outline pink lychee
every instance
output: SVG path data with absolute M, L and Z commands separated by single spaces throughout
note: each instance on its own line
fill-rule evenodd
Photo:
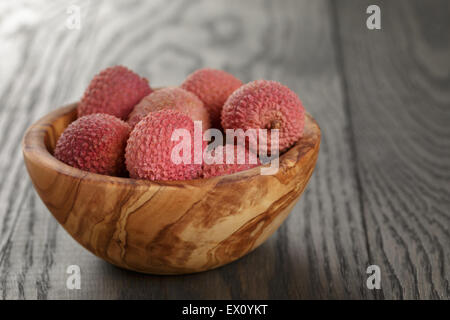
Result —
M 301 101 L 295 93 L 287 87 L 278 82 L 265 80 L 257 80 L 242 86 L 233 93 L 227 100 L 222 111 L 222 125 L 224 129 L 279 129 L 279 146 L 278 150 L 281 152 L 287 149 L 300 139 L 303 133 L 304 125 L 305 111 Z M 269 151 L 271 147 L 270 131 L 268 131 L 266 140 L 260 139 L 259 143 L 266 143 Z
M 218 176 L 226 175 L 250 169 L 261 164 L 256 155 L 240 144 L 234 145 L 220 145 L 215 148 L 211 152 L 213 157 L 217 151 L 218 153 L 223 155 L 222 158 L 222 163 L 213 163 L 209 164 L 205 163 L 203 165 L 203 177 L 208 178 Z M 233 158 L 230 164 L 227 160 L 227 150 L 234 152 Z
M 208 68 L 204 68 L 196 71 L 189 75 L 183 83 L 181 87 L 197 95 L 203 102 L 210 115 L 211 125 L 214 128 L 220 128 L 221 121 L 220 117 L 222 108 L 229 95 L 242 85 L 241 81 L 232 75 L 224 71 Z
M 147 80 L 141 77 L 132 71 L 122 66 L 113 66 L 102 71 L 93 78 L 85 92 L 78 106 L 78 116 L 81 117 L 85 115 L 97 113 L 103 113 L 110 114 L 125 120 L 135 105 L 144 97 L 152 92 Z
M 139 104 L 136 105 L 130 114 L 127 121 L 132 128 L 149 113 L 166 109 L 173 109 L 182 112 L 191 117 L 192 120 L 202 121 L 202 126 L 203 130 L 210 128 L 210 123 L 209 114 L 201 100 L 194 94 L 181 88 L 175 87 L 169 87 L 157 90 L 142 99 Z
M 114 116 L 105 114 L 93 114 L 79 118 L 68 126 L 64 131 L 58 140 L 54 152 L 54 156 L 61 161 L 69 165 L 86 171 L 108 175 L 122 175 L 125 171 L 124 158 L 125 146 L 131 129 L 128 124 Z
M 201 162 L 202 156 L 202 152 L 206 144 L 201 138 L 199 147 L 194 147 L 194 123 L 190 117 L 183 113 L 175 110 L 168 109 L 150 113 L 137 124 L 132 131 L 128 140 L 125 155 L 127 168 L 131 178 L 139 179 L 158 180 L 184 180 L 197 178 L 201 175 L 202 167 Z M 176 129 L 189 133 L 188 150 L 191 160 L 187 163 L 177 163 L 172 155 L 173 149 L 182 142 L 180 141 L 172 141 L 172 137 Z M 200 163 L 196 163 L 195 158 L 199 155 Z M 182 156 L 186 155 L 181 151 Z M 200 154 L 195 154 L 195 152 L 200 152 Z

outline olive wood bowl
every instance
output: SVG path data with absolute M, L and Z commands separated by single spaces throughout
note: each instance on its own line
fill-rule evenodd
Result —
M 76 103 L 54 110 L 29 127 L 22 142 L 22 147 L 26 166 L 34 186 L 43 202 L 56 219 L 72 237 L 87 249 L 99 257 L 117 266 L 139 272 L 155 274 L 179 274 L 199 272 L 219 267 L 243 256 L 262 244 L 284 221 L 306 187 L 315 166 L 318 155 L 321 136 L 319 126 L 310 115 L 306 114 L 304 136 L 279 158 L 279 171 L 273 175 L 261 175 L 259 167 L 229 175 L 210 178 L 182 181 L 147 181 L 101 175 L 83 171 L 60 162 L 52 155 L 58 138 L 65 128 L 76 119 Z

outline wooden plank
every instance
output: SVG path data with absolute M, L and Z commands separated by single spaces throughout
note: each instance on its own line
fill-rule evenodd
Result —
M 382 290 L 384 298 L 426 299 L 449 298 L 450 252 L 450 89 L 449 85 L 450 55 L 450 7 L 448 1 L 375 1 L 381 8 L 382 30 L 369 31 L 365 26 L 366 8 L 374 1 L 340 1 L 335 7 L 338 17 L 337 25 L 341 67 L 344 74 L 346 102 L 349 108 L 358 168 L 358 179 L 362 194 L 362 205 L 365 228 L 367 232 L 370 258 L 371 263 L 379 265 L 382 273 Z
M 1 41 L 11 41 L 4 57 L 12 62 L 7 72 L 1 74 L 0 91 L 0 155 L 0 212 L 0 296 L 7 299 L 84 298 L 197 298 L 254 298 L 374 298 L 374 293 L 365 287 L 366 271 L 369 260 L 360 206 L 355 164 L 353 160 L 348 118 L 343 103 L 342 86 L 333 45 L 333 27 L 329 1 L 218 1 L 172 1 L 123 3 L 109 2 L 78 2 L 82 10 L 81 30 L 69 30 L 65 27 L 66 9 L 72 2 L 48 5 L 37 3 L 33 9 L 14 8 L 18 14 L 31 14 L 33 19 L 22 22 L 9 18 L 9 37 L 0 32 Z M 149 78 L 153 86 L 178 85 L 188 73 L 199 67 L 208 66 L 226 69 L 246 81 L 261 78 L 279 80 L 296 91 L 322 128 L 323 140 L 317 168 L 307 190 L 287 221 L 267 243 L 246 257 L 230 265 L 205 273 L 174 277 L 147 276 L 118 269 L 98 259 L 76 244 L 55 221 L 32 189 L 21 159 L 19 143 L 25 129 L 31 122 L 57 106 L 79 99 L 90 78 L 102 68 L 118 63 L 126 65 Z M 73 263 L 79 265 L 82 273 L 82 290 L 66 289 L 66 268 Z

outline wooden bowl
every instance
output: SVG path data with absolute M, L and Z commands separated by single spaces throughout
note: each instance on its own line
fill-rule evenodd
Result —
M 178 274 L 198 272 L 215 268 L 236 260 L 262 244 L 283 222 L 303 192 L 312 173 L 318 156 L 320 140 L 320 128 L 308 113 L 303 138 L 289 150 L 280 157 L 279 170 L 275 175 L 260 175 L 260 167 L 225 176 L 185 181 L 162 181 L 158 182 L 114 177 L 90 173 L 69 166 L 54 158 L 52 154 L 58 137 L 69 124 L 76 119 L 76 103 L 51 112 L 31 126 L 25 134 L 22 145 L 26 166 L 34 186 L 43 202 L 57 220 L 75 240 L 97 256 L 117 266 L 139 272 L 157 274 Z

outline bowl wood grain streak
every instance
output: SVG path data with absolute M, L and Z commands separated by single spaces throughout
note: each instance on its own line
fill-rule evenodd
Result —
M 25 134 L 22 145 L 26 166 L 34 186 L 42 200 L 53 215 L 72 237 L 91 252 L 114 265 L 140 272 L 156 274 L 178 274 L 198 272 L 215 268 L 236 260 L 262 244 L 283 222 L 303 192 L 312 173 L 318 156 L 320 141 L 320 130 L 314 119 L 307 113 L 304 135 L 294 146 L 280 157 L 280 169 L 275 175 L 267 176 L 260 175 L 260 167 L 226 176 L 185 181 L 165 181 L 158 182 L 112 177 L 85 172 L 62 163 L 52 156 L 56 141 L 67 125 L 76 119 L 76 103 L 55 110 L 32 125 Z

